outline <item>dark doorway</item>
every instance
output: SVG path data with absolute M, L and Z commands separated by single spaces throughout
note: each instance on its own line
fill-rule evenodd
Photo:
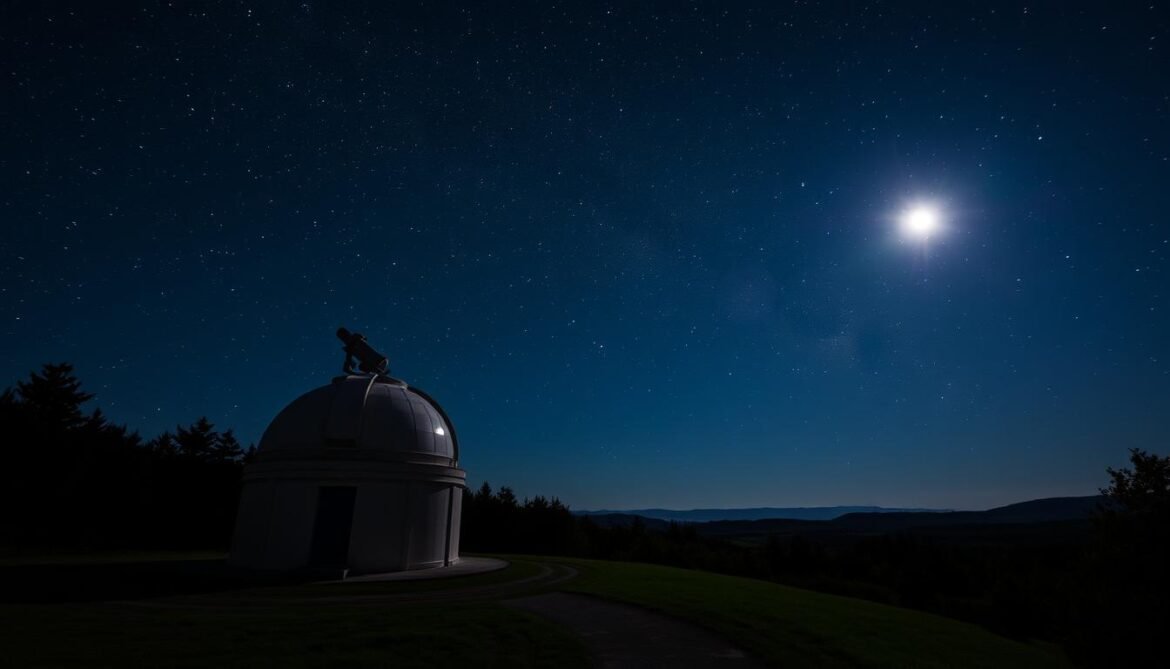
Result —
M 309 565 L 315 567 L 346 567 L 348 552 L 356 493 L 356 486 L 321 486 L 319 490 L 316 515 L 311 546 Z

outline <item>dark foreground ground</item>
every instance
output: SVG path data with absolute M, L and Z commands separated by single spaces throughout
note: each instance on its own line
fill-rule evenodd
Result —
M 631 653 L 643 653 L 628 666 L 685 666 L 669 660 L 686 643 L 700 643 L 685 654 L 702 666 L 726 666 L 921 667 L 1060 667 L 1064 661 L 1050 649 L 1006 639 L 974 626 L 923 613 L 752 580 L 643 564 L 513 556 L 507 570 L 456 578 L 413 582 L 315 584 L 256 578 L 229 570 L 219 558 L 167 559 L 148 556 L 0 564 L 0 642 L 8 666 L 203 666 L 586 667 L 607 659 L 615 667 Z

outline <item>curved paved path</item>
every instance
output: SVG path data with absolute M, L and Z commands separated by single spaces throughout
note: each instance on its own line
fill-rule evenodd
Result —
M 764 667 L 742 651 L 701 628 L 645 609 L 577 594 L 552 592 L 502 602 L 507 606 L 531 612 L 572 629 L 593 653 L 596 665 L 604 669 L 679 668 L 724 668 L 755 669 Z

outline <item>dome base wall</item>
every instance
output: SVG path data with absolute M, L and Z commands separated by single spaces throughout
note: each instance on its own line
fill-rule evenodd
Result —
M 249 477 L 243 487 L 230 561 L 237 566 L 259 569 L 289 570 L 312 567 L 344 568 L 355 574 L 376 573 L 443 566 L 458 558 L 463 472 L 457 469 L 437 481 L 420 473 L 400 472 L 392 478 L 383 473 L 334 471 L 332 476 L 310 475 L 312 469 L 292 468 Z M 343 564 L 324 564 L 314 558 L 315 547 L 319 547 L 322 535 L 319 505 L 324 488 L 352 488 L 352 510 L 349 515 Z

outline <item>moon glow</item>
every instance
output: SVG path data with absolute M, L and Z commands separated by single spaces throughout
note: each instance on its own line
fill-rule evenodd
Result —
M 917 204 L 906 210 L 900 218 L 900 226 L 904 235 L 913 239 L 926 240 L 938 232 L 941 227 L 941 216 L 939 211 L 936 207 L 926 204 Z

